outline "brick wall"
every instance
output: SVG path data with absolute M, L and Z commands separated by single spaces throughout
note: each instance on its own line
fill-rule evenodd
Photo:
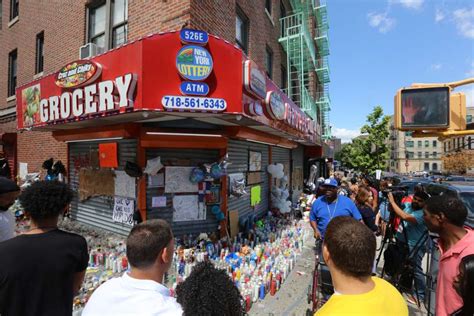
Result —
M 204 30 L 210 33 L 218 36 L 234 44 L 236 43 L 235 36 L 236 6 L 238 5 L 249 19 L 249 41 L 248 56 L 258 64 L 262 69 L 266 69 L 265 66 L 266 46 L 270 47 L 273 53 L 273 81 L 280 86 L 281 82 L 281 65 L 286 65 L 286 55 L 278 41 L 280 34 L 280 24 L 279 20 L 281 16 L 280 7 L 280 1 L 276 0 L 272 0 L 272 11 L 270 17 L 265 10 L 265 1 L 261 0 L 229 0 L 225 1 L 201 0 L 192 0 L 191 5 L 191 26 L 195 28 Z M 287 12 L 290 12 L 290 5 L 285 1 Z
M 179 30 L 186 24 L 190 27 L 201 29 L 218 36 L 235 44 L 235 27 L 236 5 L 240 6 L 250 21 L 249 48 L 248 56 L 265 69 L 265 53 L 267 44 L 273 52 L 273 81 L 280 86 L 281 74 L 281 64 L 286 65 L 286 57 L 278 41 L 280 29 L 280 1 L 273 0 L 271 17 L 265 12 L 264 1 L 256 0 L 129 0 L 128 17 L 129 42 L 151 33 Z M 18 49 L 18 86 L 32 81 L 35 74 L 35 42 L 37 34 L 44 30 L 44 74 L 54 72 L 67 63 L 78 58 L 79 47 L 85 43 L 86 19 L 86 4 L 96 0 L 51 0 L 47 1 L 33 0 L 20 2 L 19 21 L 8 28 L 9 16 L 9 1 L 5 0 L 2 3 L 2 26 L 0 33 L 0 110 L 15 106 L 15 101 L 7 102 L 8 53 L 14 49 Z M 23 132 L 18 135 L 18 162 L 28 162 L 30 172 L 39 171 L 44 160 L 52 157 L 67 162 L 67 144 L 54 141 L 49 132 Z M 0 119 L 0 132 L 14 132 L 16 123 L 4 122 Z M 285 1 L 287 12 L 291 11 L 287 0 Z
M 19 86 L 32 81 L 35 74 L 36 35 L 44 30 L 44 74 L 54 72 L 68 62 L 78 58 L 79 47 L 84 44 L 85 24 L 85 2 L 76 0 L 51 0 L 47 1 L 32 0 L 28 1 L 20 1 L 19 18 L 17 22 L 8 28 L 10 5 L 10 1 L 2 1 L 2 25 L 0 33 L 0 110 L 14 106 L 16 101 L 7 102 L 8 70 L 8 53 L 16 48 L 18 52 L 18 62 L 17 82 Z M 48 132 L 26 132 L 18 134 L 17 157 L 17 162 L 24 162 L 28 163 L 29 172 L 40 171 L 42 162 L 49 158 L 59 159 L 66 163 L 67 159 L 67 144 L 55 141 Z M 16 122 L 0 122 L 0 131 L 7 132 L 14 132 L 16 128 Z
M 180 30 L 185 23 L 189 22 L 190 18 L 190 14 L 191 0 L 155 0 L 151 1 L 135 0 L 129 0 L 129 12 L 128 16 L 129 40 L 134 40 L 148 34 L 162 32 Z

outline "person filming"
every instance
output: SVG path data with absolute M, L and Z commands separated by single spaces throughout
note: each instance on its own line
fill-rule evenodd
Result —
M 425 277 L 422 268 L 422 260 L 426 251 L 426 243 L 422 241 L 427 232 L 427 228 L 423 216 L 423 209 L 427 200 L 430 196 L 422 190 L 416 190 L 413 199 L 411 203 L 406 203 L 403 211 L 397 204 L 392 193 L 388 192 L 388 199 L 393 212 L 400 218 L 401 222 L 399 230 L 396 235 L 397 244 L 408 244 L 409 249 L 414 266 L 415 292 L 412 292 L 408 299 L 409 302 L 418 305 L 419 301 L 424 301 L 425 293 Z

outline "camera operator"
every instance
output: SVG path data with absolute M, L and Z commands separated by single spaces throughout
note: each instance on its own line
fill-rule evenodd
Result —
M 425 276 L 423 275 L 422 264 L 422 260 L 426 251 L 425 243 L 420 245 L 419 241 L 427 232 L 427 228 L 423 216 L 423 210 L 426 200 L 430 197 L 427 193 L 421 190 L 417 190 L 414 195 L 413 199 L 411 203 L 406 203 L 403 211 L 397 203 L 396 203 L 393 195 L 390 191 L 388 194 L 388 198 L 392 211 L 404 222 L 400 225 L 405 232 L 399 230 L 396 235 L 397 243 L 408 244 L 410 252 L 417 246 L 416 252 L 412 257 L 414 260 L 414 278 L 418 297 L 416 298 L 412 293 L 408 300 L 411 303 L 417 304 L 418 303 L 417 299 L 423 302 L 425 294 Z

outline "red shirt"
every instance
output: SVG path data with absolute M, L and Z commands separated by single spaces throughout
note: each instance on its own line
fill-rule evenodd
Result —
M 463 257 L 474 253 L 474 231 L 466 228 L 467 234 L 453 246 L 445 252 L 439 246 L 441 255 L 439 263 L 439 269 L 437 281 L 436 298 L 436 316 L 448 316 L 463 306 L 462 300 L 453 287 L 453 282 L 459 273 L 459 265 Z

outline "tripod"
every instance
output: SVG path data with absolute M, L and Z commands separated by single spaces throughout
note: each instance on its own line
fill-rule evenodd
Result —
M 377 267 L 386 246 L 395 261 L 391 262 L 385 262 L 382 269 L 381 276 L 383 278 L 386 271 L 387 263 L 391 265 L 388 273 L 392 279 L 391 283 L 401 292 L 405 291 L 412 288 L 412 284 L 414 283 L 415 295 L 419 306 L 419 300 L 420 302 L 418 283 L 415 277 L 419 272 L 415 271 L 418 269 L 417 260 L 418 252 L 424 248 L 429 236 L 427 231 L 425 231 L 411 248 L 408 244 L 408 239 L 407 232 L 404 221 L 401 221 L 403 236 L 403 240 L 398 239 L 394 242 L 394 233 L 395 235 L 394 222 L 395 217 L 391 211 L 389 223 L 385 234 L 382 243 L 376 262 Z M 426 278 L 426 273 L 422 275 Z

